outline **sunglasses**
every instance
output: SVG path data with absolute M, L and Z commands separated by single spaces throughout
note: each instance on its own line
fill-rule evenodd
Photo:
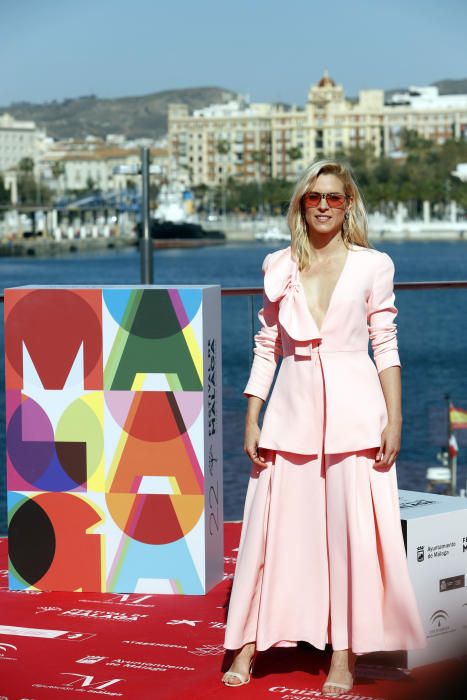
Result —
M 308 192 L 303 195 L 303 201 L 305 208 L 318 207 L 321 203 L 323 196 L 327 203 L 330 208 L 339 208 L 343 206 L 347 199 L 351 199 L 349 195 L 338 193 L 330 193 Z

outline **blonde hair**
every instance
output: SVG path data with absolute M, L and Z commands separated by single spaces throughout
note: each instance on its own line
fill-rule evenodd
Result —
M 339 161 L 329 160 L 320 160 L 311 164 L 304 172 L 296 184 L 288 207 L 287 220 L 291 235 L 291 241 L 292 255 L 298 263 L 301 270 L 311 262 L 307 225 L 301 199 L 305 193 L 311 189 L 318 176 L 322 174 L 332 174 L 340 179 L 344 187 L 344 192 L 352 198 L 346 219 L 342 227 L 342 238 L 347 248 L 353 243 L 368 248 L 372 247 L 368 240 L 368 220 L 364 203 L 349 165 Z

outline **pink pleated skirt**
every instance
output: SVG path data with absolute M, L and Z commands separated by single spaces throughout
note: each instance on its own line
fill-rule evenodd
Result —
M 295 646 L 301 639 L 322 650 L 329 643 L 336 650 L 351 648 L 356 654 L 422 648 L 426 646 L 426 639 L 408 569 L 400 519 L 396 465 L 386 468 L 375 466 L 376 447 L 356 452 L 315 456 L 268 450 L 261 453 L 267 458 L 264 468 L 253 465 L 246 495 L 242 528 L 225 632 L 224 648 L 237 649 L 250 642 L 255 642 L 258 652 L 273 646 Z

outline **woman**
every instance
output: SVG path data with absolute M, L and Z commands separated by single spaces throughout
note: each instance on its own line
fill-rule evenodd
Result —
M 298 181 L 289 206 L 288 221 L 292 239 L 291 246 L 268 255 L 263 262 L 264 282 L 263 307 L 259 313 L 262 328 L 255 337 L 254 361 L 244 394 L 248 397 L 244 449 L 252 464 L 223 647 L 237 650 L 231 667 L 222 679 L 227 686 L 248 683 L 255 655 L 272 646 L 295 646 L 300 639 L 320 649 L 332 643 L 333 653 L 324 693 L 335 697 L 353 688 L 356 656 L 363 653 L 425 647 L 426 641 L 408 571 L 400 519 L 396 466 L 401 436 L 401 365 L 398 352 L 393 285 L 394 266 L 390 256 L 368 246 L 367 219 L 362 199 L 348 167 L 332 160 L 312 164 Z M 283 358 L 260 430 L 258 423 L 260 411 L 269 394 L 279 357 Z M 373 349 L 373 362 L 368 354 L 369 339 Z

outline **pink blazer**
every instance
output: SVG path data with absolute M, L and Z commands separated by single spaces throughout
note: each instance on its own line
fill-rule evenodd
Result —
M 260 447 L 306 454 L 318 454 L 322 445 L 325 453 L 338 453 L 381 446 L 381 433 L 387 422 L 387 409 L 379 377 L 380 372 L 390 366 L 400 366 L 395 319 L 397 312 L 393 287 L 394 263 L 388 254 L 353 244 L 331 298 L 320 332 L 308 308 L 305 293 L 300 281 L 298 266 L 291 256 L 291 246 L 267 255 L 263 263 L 264 283 L 263 306 L 258 315 L 261 327 L 255 338 L 254 356 L 249 379 L 243 394 L 268 399 L 278 360 L 282 358 L 274 386 L 264 416 L 259 443 Z M 374 362 L 368 353 L 370 340 Z M 323 417 L 324 403 L 326 412 L 325 430 Z

